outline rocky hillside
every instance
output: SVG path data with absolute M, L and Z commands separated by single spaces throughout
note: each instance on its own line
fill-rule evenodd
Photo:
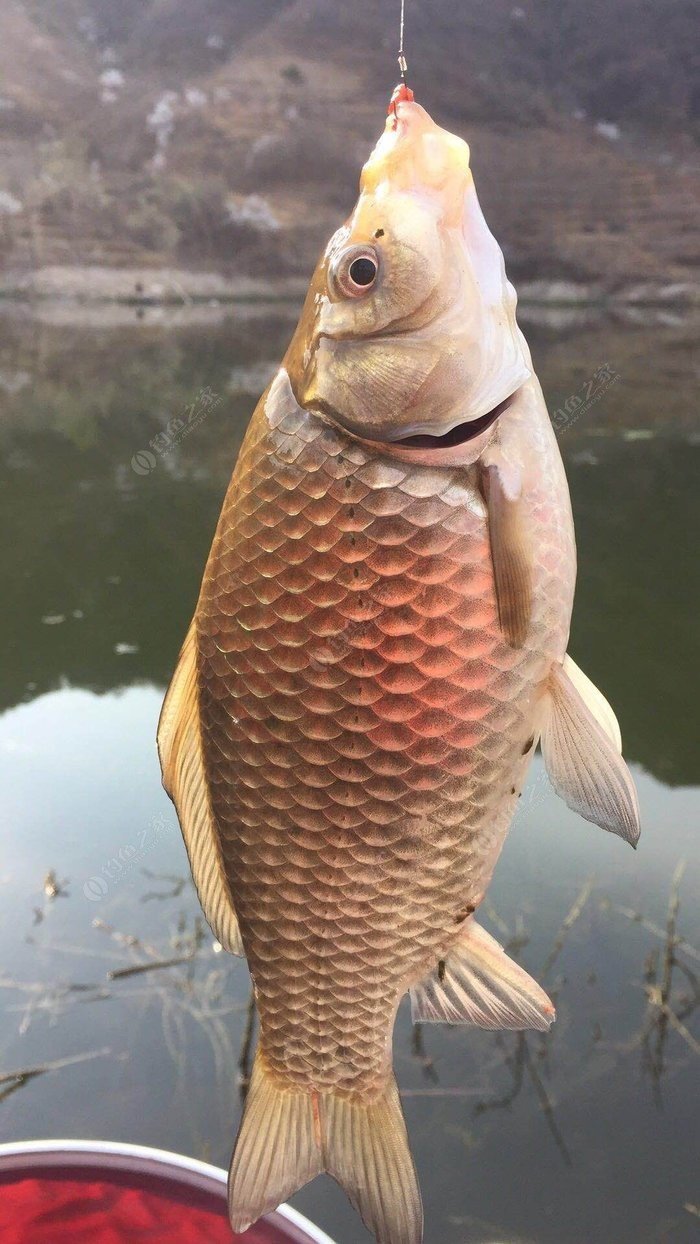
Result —
M 397 0 L 136 0 L 5 0 L 0 9 L 0 258 L 6 287 L 19 274 L 51 264 L 188 268 L 252 276 L 305 275 L 326 235 L 353 203 L 360 165 L 378 134 L 388 95 L 396 77 Z M 696 140 L 699 118 L 694 0 L 464 0 L 407 0 L 407 47 L 415 92 L 438 119 L 468 138 L 482 203 L 516 279 L 592 283 L 607 290 L 693 281 L 700 256 Z

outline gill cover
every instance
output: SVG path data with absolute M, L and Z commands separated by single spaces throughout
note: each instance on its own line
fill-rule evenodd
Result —
M 403 100 L 390 115 L 384 132 L 362 172 L 360 198 L 349 221 L 332 237 L 314 275 L 302 316 L 285 361 L 298 403 L 325 412 L 357 435 L 389 441 L 422 434 L 442 436 L 458 424 L 479 419 L 511 395 L 530 376 L 529 355 L 515 318 L 516 294 L 506 277 L 502 253 L 486 224 L 477 199 L 466 142 L 437 126 L 421 105 Z M 352 266 L 357 257 L 365 261 L 364 268 Z

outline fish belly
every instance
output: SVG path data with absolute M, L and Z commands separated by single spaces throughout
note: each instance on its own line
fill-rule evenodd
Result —
M 380 456 L 304 410 L 272 421 L 261 402 L 242 449 L 210 555 L 196 617 L 201 732 L 208 784 L 225 869 L 257 993 L 263 1053 L 271 1072 L 302 1087 L 370 1095 L 387 1081 L 393 1018 L 401 995 L 445 954 L 463 922 L 482 898 L 508 827 L 532 750 L 538 706 L 553 654 L 564 653 L 570 607 L 571 549 L 545 473 L 531 493 L 538 553 L 531 628 L 523 648 L 509 647 L 499 628 L 484 504 L 474 468 L 430 468 Z

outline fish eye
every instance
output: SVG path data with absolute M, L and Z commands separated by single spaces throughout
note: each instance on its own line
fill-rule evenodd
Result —
M 377 272 L 377 266 L 375 262 L 368 257 L 363 256 L 358 258 L 353 261 L 348 270 L 348 274 L 352 282 L 362 287 L 366 287 L 374 282 Z
M 332 277 L 339 292 L 346 296 L 353 297 L 360 297 L 369 291 L 376 281 L 379 269 L 378 257 L 371 248 L 361 247 L 352 247 L 340 255 L 334 266 Z

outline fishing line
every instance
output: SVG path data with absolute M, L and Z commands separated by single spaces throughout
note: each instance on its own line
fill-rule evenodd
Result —
M 407 86 L 407 63 L 404 51 L 405 6 L 405 0 L 401 0 L 399 40 L 398 61 L 402 83 Z

